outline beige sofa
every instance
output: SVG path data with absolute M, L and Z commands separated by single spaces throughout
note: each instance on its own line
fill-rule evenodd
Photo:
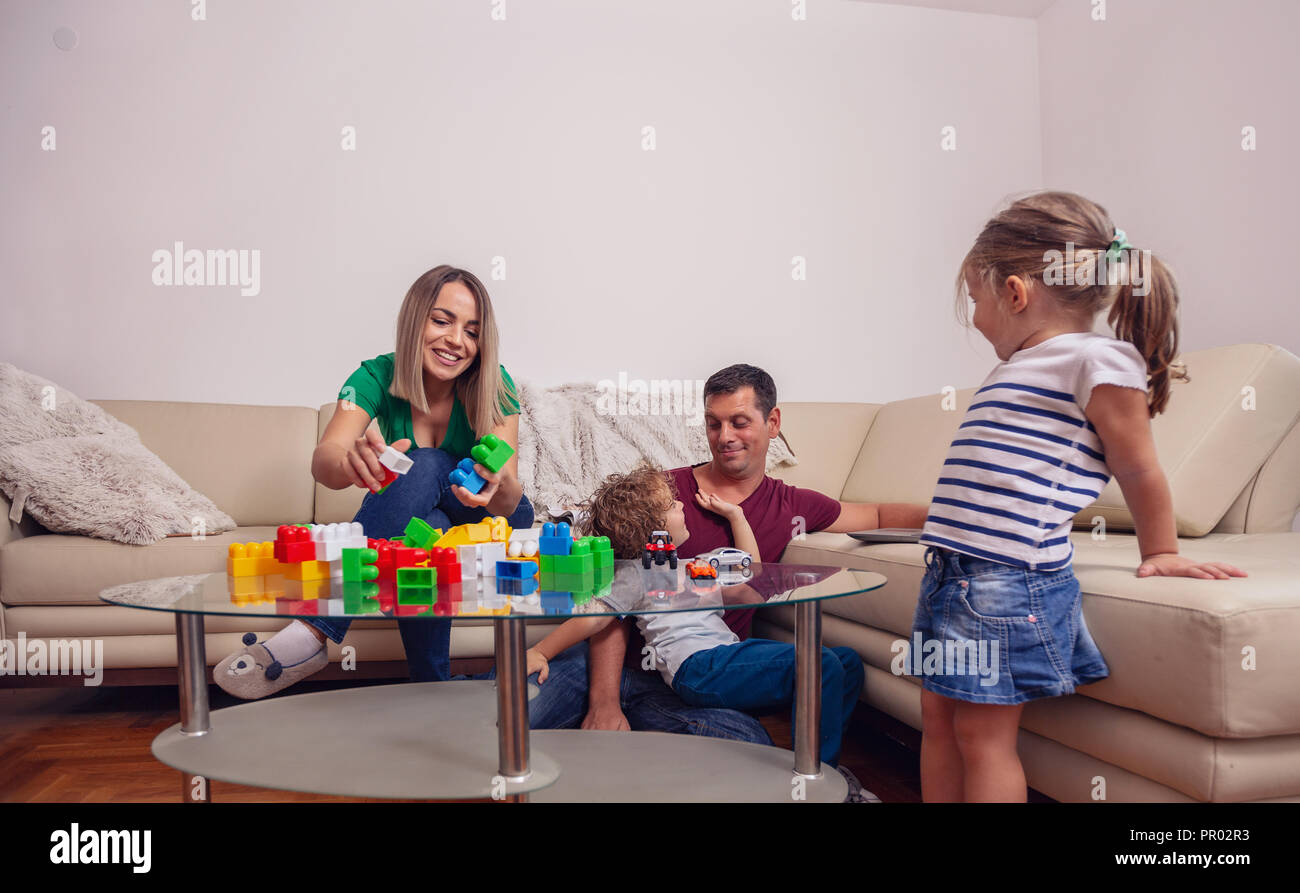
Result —
M 1024 713 L 1021 750 L 1030 786 L 1060 800 L 1161 801 L 1300 800 L 1300 533 L 1290 532 L 1300 498 L 1300 359 L 1272 345 L 1239 345 L 1187 355 L 1192 382 L 1176 384 L 1170 411 L 1155 421 L 1158 448 L 1170 481 L 1184 553 L 1234 562 L 1251 572 L 1250 579 L 1221 582 L 1134 578 L 1137 556 L 1130 520 L 1114 485 L 1080 515 L 1075 561 L 1089 626 L 1111 669 L 1111 677 L 1069 698 L 1031 704 Z M 176 660 L 173 615 L 101 604 L 95 594 L 105 586 L 137 579 L 223 569 L 227 543 L 272 538 L 275 524 L 296 520 L 350 520 L 362 495 L 360 490 L 333 491 L 314 485 L 307 472 L 311 452 L 333 409 L 119 401 L 99 404 L 139 431 L 144 443 L 240 523 L 237 531 L 199 541 L 184 536 L 143 548 L 45 533 L 31 523 L 0 522 L 0 636 L 53 639 L 102 638 L 109 683 L 155 667 L 151 681 L 163 681 Z M 783 403 L 783 429 L 800 462 L 782 477 L 846 500 L 928 502 L 944 453 L 974 390 L 885 404 Z M 923 551 L 915 545 L 864 546 L 844 535 L 814 533 L 788 547 L 784 561 L 865 568 L 885 573 L 890 583 L 880 591 L 825 603 L 824 642 L 855 647 L 868 663 L 865 702 L 919 729 L 919 687 L 913 678 L 892 674 L 893 643 L 907 636 L 923 566 Z M 347 640 L 365 666 L 402 659 L 401 643 L 390 620 L 355 623 Z M 452 660 L 491 655 L 491 627 L 459 622 L 453 629 Z M 234 649 L 248 621 L 211 616 L 206 623 L 209 664 Z M 759 613 L 755 634 L 790 640 L 794 618 L 784 606 Z M 0 677 L 0 685 L 22 684 L 31 678 Z M 530 626 L 530 642 L 545 632 L 541 622 Z

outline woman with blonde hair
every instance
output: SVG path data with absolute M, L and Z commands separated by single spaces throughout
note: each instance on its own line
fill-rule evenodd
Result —
M 369 490 L 355 518 L 373 539 L 401 536 L 412 517 L 419 517 L 439 529 L 505 515 L 512 527 L 531 527 L 535 515 L 518 479 L 516 455 L 497 473 L 475 466 L 487 483 L 477 495 L 451 483 L 448 474 L 484 434 L 495 434 L 517 451 L 519 403 L 514 383 L 498 360 L 498 332 L 490 299 L 482 281 L 467 271 L 443 264 L 421 275 L 408 291 L 397 319 L 396 351 L 362 362 L 340 390 L 338 406 L 311 459 L 313 478 L 333 490 L 355 485 Z M 214 679 L 224 690 L 244 699 L 260 698 L 280 690 L 324 667 L 328 662 L 325 639 L 341 642 L 350 624 L 348 619 L 300 618 L 260 645 L 251 632 L 245 635 L 245 646 L 216 665 Z M 449 679 L 450 619 L 421 619 L 398 620 L 412 682 Z M 388 445 L 408 456 L 414 465 L 381 493 L 377 492 L 384 473 L 378 457 Z

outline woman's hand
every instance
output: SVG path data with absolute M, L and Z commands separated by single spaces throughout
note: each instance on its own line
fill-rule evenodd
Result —
M 339 460 L 342 471 L 354 485 L 376 492 L 380 488 L 386 469 L 379 461 L 379 457 L 389 445 L 385 444 L 382 435 L 373 427 L 368 427 Z M 403 438 L 391 444 L 392 448 L 399 452 L 405 453 L 411 446 L 411 439 Z
M 1164 553 L 1151 556 L 1142 562 L 1136 573 L 1137 577 L 1162 576 L 1178 576 L 1205 579 L 1228 579 L 1232 577 L 1244 577 L 1248 575 L 1234 566 L 1221 562 L 1200 562 L 1172 553 Z
M 461 503 L 468 507 L 486 507 L 498 491 L 502 475 L 491 471 L 476 462 L 473 467 L 476 474 L 486 482 L 482 489 L 476 494 L 459 485 L 451 484 L 451 491 Z
M 544 683 L 548 677 L 549 673 L 549 664 L 545 657 L 535 648 L 530 648 L 526 653 L 527 666 L 525 675 L 530 676 L 536 672 L 538 676 L 538 684 Z
M 696 501 L 700 508 L 717 514 L 729 520 L 733 520 L 738 515 L 744 516 L 739 506 L 726 502 L 713 493 L 706 493 L 702 491 L 696 491 Z

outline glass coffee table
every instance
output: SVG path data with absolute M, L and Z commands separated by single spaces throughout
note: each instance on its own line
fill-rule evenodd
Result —
M 848 789 L 843 777 L 817 758 L 821 700 L 821 601 L 876 590 L 887 581 L 878 573 L 825 567 L 758 563 L 715 579 L 689 580 L 684 566 L 643 568 L 639 562 L 619 560 L 594 592 L 527 591 L 531 584 L 487 577 L 399 596 L 388 584 L 351 584 L 338 579 L 303 583 L 276 576 L 238 578 L 219 573 L 157 579 L 107 588 L 99 597 L 110 604 L 175 613 L 181 721 L 154 738 L 154 757 L 182 772 L 183 799 L 190 802 L 209 800 L 206 779 L 271 788 L 348 796 L 410 799 L 526 799 L 534 801 L 840 801 Z M 525 627 L 529 619 L 561 620 L 576 615 L 627 615 L 747 609 L 789 603 L 795 606 L 796 688 L 793 750 L 679 733 L 528 730 Z M 209 712 L 203 618 L 212 615 L 258 618 L 305 616 L 363 619 L 491 620 L 494 627 L 496 679 L 370 686 L 268 698 Z

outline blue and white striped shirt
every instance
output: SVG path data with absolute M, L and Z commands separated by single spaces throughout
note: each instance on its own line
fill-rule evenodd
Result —
M 1146 364 L 1132 344 L 1094 333 L 1067 333 L 1015 353 L 993 370 L 975 395 L 943 465 L 920 542 L 1019 567 L 1047 571 L 1068 567 L 1074 553 L 1068 535 L 1075 515 L 1093 502 L 1111 478 L 1101 442 L 1084 412 L 1095 385 L 1108 384 L 1147 390 Z

